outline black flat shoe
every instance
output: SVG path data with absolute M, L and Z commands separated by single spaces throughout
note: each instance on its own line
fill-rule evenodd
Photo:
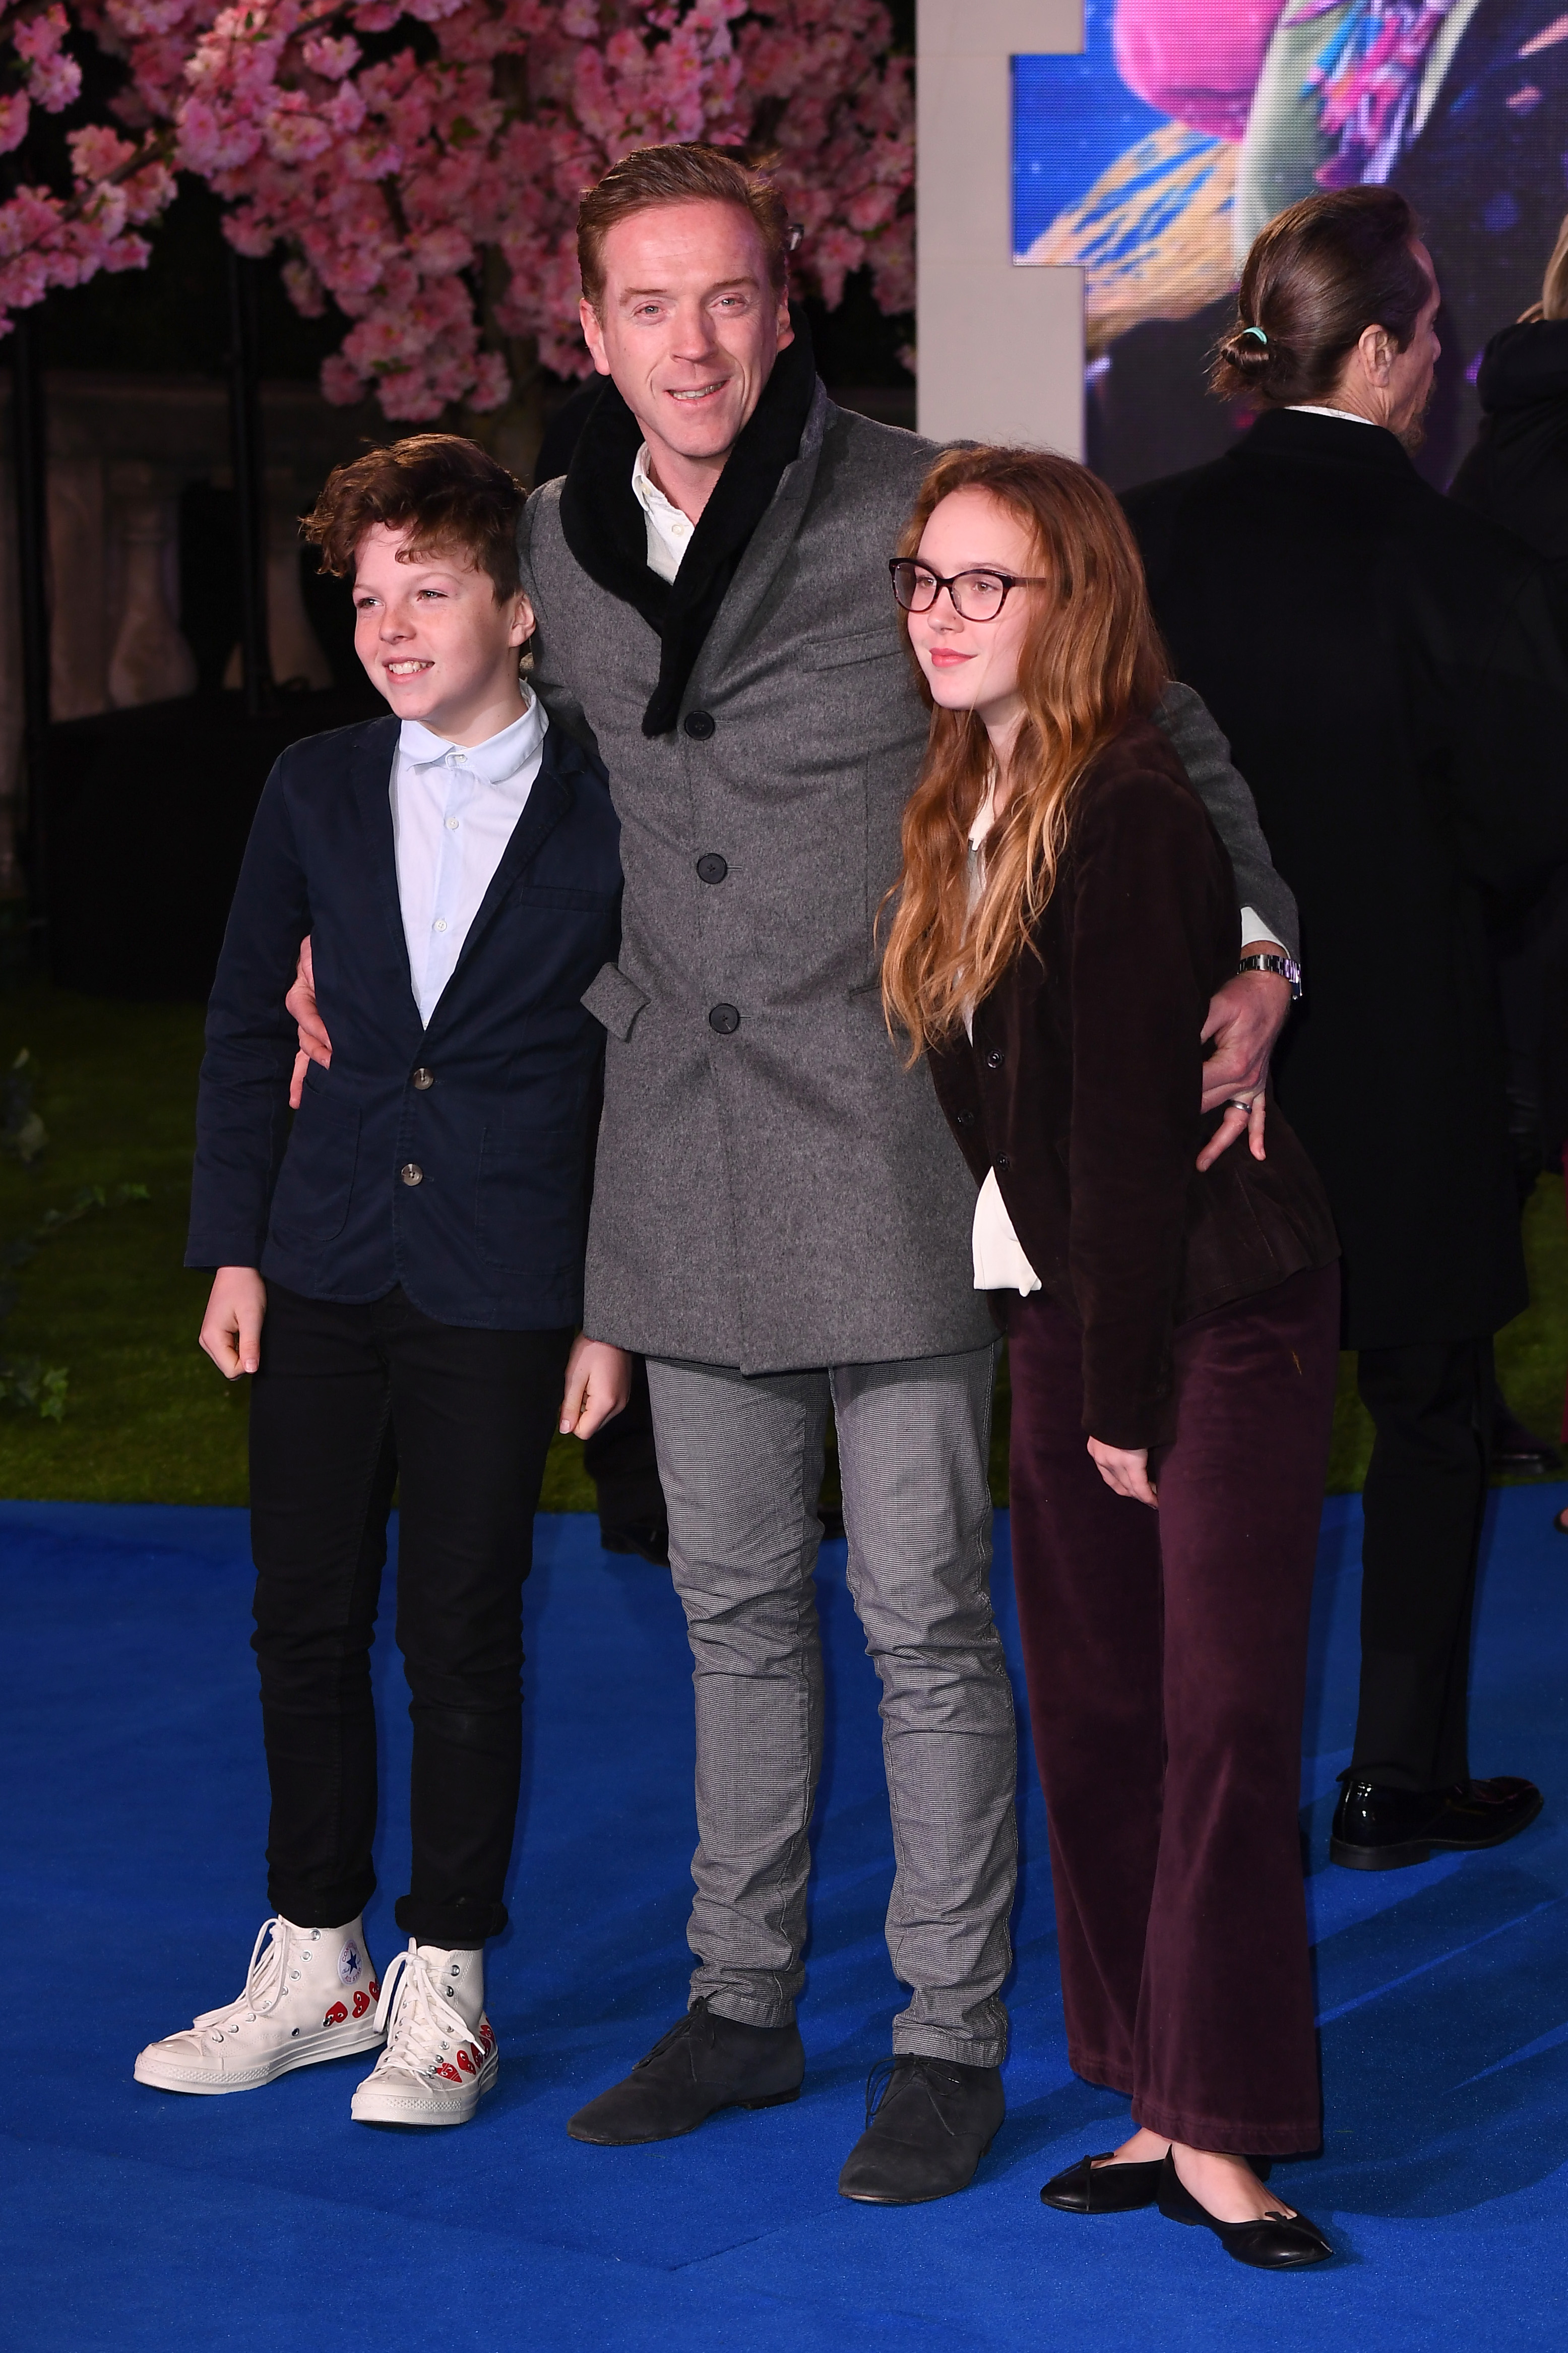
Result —
M 1164 2160 L 1111 2163 L 1112 2152 L 1100 2156 L 1087 2156 L 1047 2182 L 1040 2193 L 1042 2202 L 1058 2211 L 1078 2214 L 1122 2213 L 1142 2210 L 1156 2203 Z M 1267 2181 L 1270 2168 L 1268 2159 L 1247 2159 L 1259 2179 Z
M 1431 1851 L 1482 1851 L 1500 1845 L 1528 1827 L 1542 1810 L 1542 1797 L 1536 1786 L 1518 1777 L 1497 1777 L 1429 1792 L 1409 1792 L 1348 1778 L 1335 1810 L 1330 1841 L 1330 1861 L 1346 1867 L 1373 1871 L 1406 1867 L 1427 1861 Z
M 630 2075 L 572 2116 L 565 2129 L 573 2139 L 600 2146 L 637 2145 L 686 2135 L 724 2107 L 765 2108 L 797 2100 L 804 2078 L 804 2051 L 796 2025 L 761 2029 L 712 2013 L 704 1996 L 637 2063 Z
M 1164 2160 L 1111 2163 L 1110 2151 L 1102 2156 L 1087 2156 L 1048 2180 L 1040 2192 L 1041 2202 L 1057 2210 L 1076 2214 L 1126 2213 L 1152 2206 L 1156 2200 Z
M 999 2068 L 979 2066 L 918 2054 L 900 2054 L 873 2069 L 868 2082 L 867 2128 L 847 2159 L 838 2180 L 839 2194 L 859 2202 L 899 2205 L 932 2201 L 967 2188 L 1005 2117 L 1005 2102 Z
M 1317 2225 L 1302 2213 L 1289 2216 L 1280 2212 L 1242 2223 L 1226 2223 L 1211 2215 L 1188 2191 L 1177 2174 L 1173 2159 L 1168 2153 L 1162 2168 L 1157 2197 L 1158 2209 L 1163 2217 L 1187 2225 L 1205 2227 L 1215 2234 L 1231 2258 L 1255 2268 L 1276 2270 L 1301 2268 L 1330 2259 L 1335 2252 Z

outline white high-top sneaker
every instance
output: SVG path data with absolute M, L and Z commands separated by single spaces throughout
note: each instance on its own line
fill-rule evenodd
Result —
M 411 1939 L 408 1949 L 391 1965 L 376 2012 L 376 2022 L 386 2029 L 386 2044 L 372 2073 L 356 2089 L 352 2103 L 352 2117 L 362 2122 L 434 2126 L 466 2123 L 473 2116 L 480 2095 L 493 2088 L 500 2072 L 496 2038 L 482 2008 L 482 1957 L 423 1947 Z M 471 1999 L 463 1977 L 478 1978 Z
M 358 1919 L 339 1929 L 304 1929 L 278 1915 L 264 1922 L 254 1947 L 244 1990 L 235 2001 L 197 2017 L 191 2028 L 149 2046 L 137 2056 L 135 2080 L 162 2089 L 194 2094 L 224 2094 L 260 2087 L 288 2071 L 372 2049 L 383 2040 L 377 2004 L 380 1989 Z

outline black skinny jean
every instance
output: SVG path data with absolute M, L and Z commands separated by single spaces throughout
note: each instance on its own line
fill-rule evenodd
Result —
M 1488 1482 L 1494 1386 L 1492 1342 L 1489 1339 L 1361 1350 L 1357 1383 L 1376 1430 L 1363 1492 L 1363 1567 L 1360 1704 L 1351 1777 L 1409 1792 L 1441 1789 L 1468 1778 L 1468 1684 L 1478 1554 Z
M 336 1926 L 358 1915 L 375 1886 L 372 1857 L 377 1799 L 374 1721 L 369 1667 L 394 1483 L 401 1500 L 396 1637 L 405 1667 L 414 1729 L 411 1877 L 395 1915 L 403 1932 L 440 1946 L 474 1947 L 506 1926 L 503 1887 L 514 1834 L 521 1757 L 521 1587 L 531 1567 L 532 1522 L 573 1333 L 479 1330 L 441 1324 L 418 1311 L 399 1288 L 368 1305 L 314 1301 L 270 1284 L 259 1370 L 250 1388 L 250 1454 L 257 1651 L 271 1798 L 268 1887 L 272 1908 L 300 1926 Z

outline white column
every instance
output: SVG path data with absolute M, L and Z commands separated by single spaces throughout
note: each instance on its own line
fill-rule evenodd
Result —
M 110 703 L 118 709 L 193 694 L 198 680 L 196 661 L 175 620 L 179 478 L 173 470 L 135 460 L 115 464 L 109 480 L 121 545 L 121 617 L 109 664 L 108 681 Z
M 1012 142 L 1010 58 L 1016 55 L 1079 53 L 1083 47 L 1082 0 L 917 0 L 918 147 L 917 175 L 919 430 L 930 438 L 1023 442 L 1083 457 L 1084 356 L 1081 270 L 1014 266 L 1012 259 Z

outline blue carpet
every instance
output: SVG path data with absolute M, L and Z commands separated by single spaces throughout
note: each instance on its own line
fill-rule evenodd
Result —
M 1549 1793 L 1542 1822 L 1500 1852 L 1372 1876 L 1326 1867 L 1327 1822 L 1353 1717 L 1359 1507 L 1337 1499 L 1325 1509 L 1304 1778 L 1329 2127 L 1323 2157 L 1281 2168 L 1281 2191 L 1332 2227 L 1340 2260 L 1299 2277 L 1256 2275 L 1154 2214 L 1083 2222 L 1042 2210 L 1037 2187 L 1058 2166 L 1113 2140 L 1123 2108 L 1066 2069 L 1041 1807 L 1027 1771 L 1006 2126 L 970 2193 L 927 2209 L 881 2211 L 841 2202 L 834 2186 L 896 1998 L 880 1931 L 891 1869 L 874 1687 L 843 1584 L 843 1545 L 825 1547 L 820 1579 L 832 1694 L 806 2002 L 807 2092 L 795 2107 L 716 2119 L 689 2140 L 616 2153 L 571 2144 L 565 2116 L 625 2069 L 683 2008 L 691 1816 L 689 1653 L 667 1577 L 599 1554 L 591 1519 L 542 1520 L 530 1604 L 528 1789 L 507 1937 L 489 1958 L 490 2007 L 504 2053 L 500 2086 L 468 2129 L 417 2137 L 355 2128 L 347 2104 L 363 2061 L 304 2072 L 251 2096 L 182 2100 L 132 2083 L 136 2048 L 236 1991 L 263 1905 L 264 1781 L 250 1655 L 245 1518 L 238 1511 L 0 1504 L 5 1659 L 4 2185 L 5 2342 L 37 2353 L 240 2347 L 626 2348 L 757 2353 L 1036 2346 L 1073 2353 L 1327 2353 L 1561 2348 L 1568 2274 L 1567 1836 L 1568 1548 L 1549 1525 L 1568 1488 L 1513 1490 L 1494 1497 L 1474 1681 L 1478 1767 L 1534 1774 Z M 391 1640 L 378 1654 L 387 1809 L 369 1943 L 384 1968 L 405 1840 L 406 1720 Z M 1015 1658 L 1003 1517 L 998 1602 Z

